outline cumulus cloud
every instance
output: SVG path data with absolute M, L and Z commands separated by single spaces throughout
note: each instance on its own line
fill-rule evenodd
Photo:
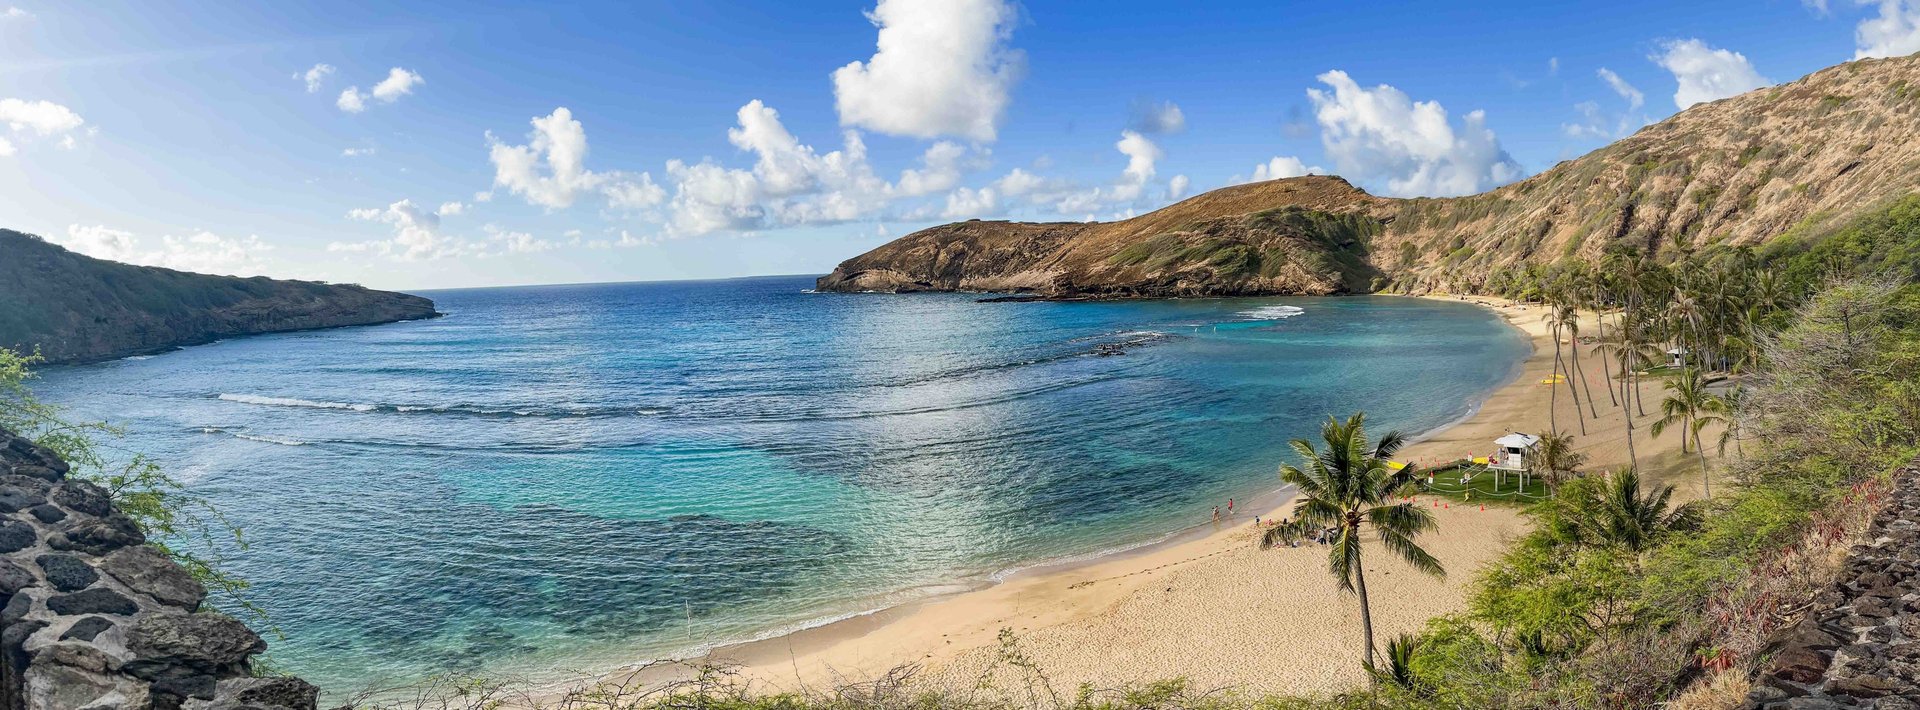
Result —
M 1920 51 L 1920 0 L 1880 0 L 1876 3 L 1879 14 L 1862 21 L 1856 29 L 1856 59 L 1904 56 Z M 1861 0 L 1865 4 L 1872 0 Z
M 1598 76 L 1617 94 L 1628 101 L 1629 110 L 1639 110 L 1644 104 L 1644 94 L 1622 78 L 1616 73 L 1604 67 L 1597 69 Z
M 354 242 L 334 242 L 327 245 L 328 252 L 373 252 L 405 260 L 428 260 L 467 254 L 473 252 L 464 241 L 440 233 L 441 213 L 423 208 L 406 198 L 382 208 L 364 208 L 351 210 L 347 217 L 357 220 L 383 223 L 392 227 L 393 233 L 389 239 Z
M 1114 146 L 1128 160 L 1118 179 L 1110 185 L 1083 190 L 1062 192 L 1050 190 L 1032 192 L 1029 199 L 1035 202 L 1051 202 L 1054 210 L 1061 214 L 1083 213 L 1113 207 L 1137 206 L 1146 195 L 1146 189 L 1156 174 L 1157 164 L 1164 156 L 1163 151 L 1151 140 L 1134 130 L 1124 130 Z
M 969 153 L 964 146 L 948 141 L 940 141 L 929 147 L 921 157 L 921 168 L 903 170 L 896 187 L 899 193 L 906 196 L 918 196 L 949 190 L 955 187 L 962 178 L 964 170 L 974 166 L 964 162 Z
M 394 103 L 404 96 L 411 95 L 416 87 L 426 82 L 418 73 L 399 67 L 392 67 L 387 76 L 375 85 L 370 93 L 361 91 L 358 86 L 349 87 L 338 96 L 336 104 L 340 110 L 350 113 L 361 113 L 368 108 L 367 100 L 372 99 L 385 103 Z M 315 85 L 309 82 L 310 88 Z
M 660 203 L 666 193 L 645 173 L 630 175 L 617 172 L 597 173 L 586 168 L 588 145 L 584 127 L 566 107 L 558 107 L 550 115 L 529 120 L 533 128 L 525 145 L 509 145 L 489 135 L 489 160 L 495 167 L 494 185 L 521 197 L 531 204 L 551 209 L 564 209 L 572 206 L 581 196 L 598 192 L 605 195 L 613 207 L 626 209 L 651 207 Z M 491 193 L 475 194 L 476 203 L 491 200 Z
M 322 87 L 327 77 L 337 70 L 331 65 L 323 63 L 318 63 L 304 72 L 293 74 L 294 79 L 304 81 L 307 93 L 317 93 Z
M 1673 74 L 1679 85 L 1674 97 L 1675 105 L 1683 110 L 1699 103 L 1721 99 L 1770 85 L 1771 81 L 1759 74 L 1743 54 L 1724 49 L 1716 49 L 1697 39 L 1663 41 L 1660 52 L 1649 58 Z
M 954 220 L 978 218 L 995 214 L 998 209 L 998 197 L 992 186 L 978 189 L 961 187 L 948 194 L 941 216 L 945 218 Z
M 865 128 L 885 134 L 927 138 L 955 136 L 986 142 L 996 139 L 997 128 L 1024 65 L 1023 54 L 1007 47 L 1018 11 L 1006 0 L 881 0 L 867 17 L 878 29 L 877 50 L 867 61 L 854 61 L 831 74 L 841 125 Z
M 1148 134 L 1165 134 L 1183 132 L 1186 127 L 1186 120 L 1182 111 L 1177 105 L 1169 101 L 1165 102 L 1138 101 L 1133 105 L 1130 126 L 1135 131 Z
M 1190 185 L 1190 180 L 1187 175 L 1182 174 L 1174 176 L 1169 182 L 1168 191 L 1168 200 L 1178 200 L 1185 196 Z
M 366 108 L 364 95 L 355 87 L 350 87 L 342 92 L 336 99 L 336 105 L 340 110 L 350 113 L 362 113 Z
M 55 237 L 51 240 L 82 254 L 108 260 L 201 273 L 248 276 L 264 274 L 266 267 L 263 256 L 273 248 L 255 235 L 238 238 L 225 237 L 205 230 L 199 230 L 184 236 L 162 235 L 156 244 L 151 244 L 132 232 L 98 225 L 69 224 L 65 238 Z
M 1385 180 L 1387 194 L 1398 196 L 1455 196 L 1479 192 L 1521 177 L 1523 171 L 1501 146 L 1495 134 L 1486 127 L 1485 113 L 1477 110 L 1464 115 L 1457 130 L 1438 101 L 1413 102 L 1404 92 L 1386 84 L 1364 89 L 1338 69 L 1316 77 L 1331 90 L 1308 89 L 1326 152 L 1342 174 L 1363 180 Z
M 1229 181 L 1235 184 L 1265 181 L 1310 175 L 1324 175 L 1328 171 L 1318 166 L 1309 166 L 1297 157 L 1289 156 L 1275 156 L 1266 162 L 1255 166 L 1250 177 L 1244 178 L 1237 175 Z
M 0 136 L 0 157 L 13 155 L 19 150 L 15 140 L 47 140 L 62 148 L 72 148 L 76 145 L 75 135 L 86 122 L 81 116 L 65 106 L 42 100 L 30 101 L 14 98 L 0 99 L 0 125 L 4 125 L 12 137 Z
M 0 11 L 0 20 L 21 20 L 31 18 L 32 14 L 23 9 L 16 6 L 9 6 L 4 11 Z
M 801 142 L 784 127 L 775 110 L 754 99 L 736 113 L 738 125 L 727 133 L 731 143 L 757 158 L 751 170 L 724 167 L 708 159 L 695 164 L 680 160 L 668 161 L 667 172 L 675 187 L 666 207 L 668 230 L 677 236 L 691 236 L 729 229 L 740 230 L 852 221 L 875 212 L 887 204 L 893 187 L 877 177 L 867 159 L 866 146 L 857 131 L 843 132 L 843 149 L 821 154 Z M 934 151 L 937 162 L 944 151 Z

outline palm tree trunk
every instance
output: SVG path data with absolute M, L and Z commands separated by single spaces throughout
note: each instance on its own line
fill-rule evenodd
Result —
M 1551 376 L 1549 380 L 1550 392 L 1550 404 L 1549 408 L 1550 424 L 1550 430 L 1557 438 L 1558 434 L 1557 423 L 1557 387 L 1552 387 Z M 1556 350 L 1556 356 L 1553 375 L 1555 377 L 1559 376 L 1560 356 L 1560 351 L 1558 333 L 1559 328 L 1557 324 L 1552 327 L 1552 336 Z
M 1600 330 L 1598 351 L 1603 361 L 1603 379 L 1606 383 L 1611 405 L 1619 407 L 1619 401 L 1614 390 L 1615 382 L 1611 375 L 1609 362 L 1606 351 L 1604 324 L 1604 316 L 1600 316 Z
M 1363 660 L 1367 668 L 1375 668 L 1375 653 L 1373 628 L 1371 624 L 1370 607 L 1364 574 L 1364 565 L 1356 560 L 1355 571 L 1357 596 L 1359 600 L 1362 626 L 1365 645 Z M 1350 530 L 1348 534 L 1353 535 L 1358 535 L 1357 530 Z M 1369 673 L 1370 684 L 1375 682 Z
M 1693 431 L 1693 437 L 1699 457 L 1702 470 L 1703 482 L 1703 489 L 1708 500 L 1712 498 L 1707 458 L 1704 452 L 1704 448 L 1700 443 L 1698 431 L 1697 429 Z
M 1627 446 L 1629 450 L 1630 464 L 1629 470 L 1637 471 L 1637 453 L 1635 449 L 1633 413 L 1628 409 L 1623 406 L 1623 414 L 1626 424 L 1626 436 Z
M 1572 363 L 1574 372 L 1586 394 L 1589 411 L 1597 420 L 1598 414 L 1595 402 L 1591 392 L 1590 385 L 1578 360 L 1579 343 L 1576 335 L 1571 345 Z
M 1578 391 L 1571 376 L 1567 376 L 1566 384 L 1574 403 L 1580 431 L 1583 436 L 1587 433 L 1584 426 L 1585 412 L 1581 407 Z M 1557 333 L 1555 337 L 1556 351 L 1556 371 L 1565 369 L 1559 366 L 1560 358 L 1560 346 Z

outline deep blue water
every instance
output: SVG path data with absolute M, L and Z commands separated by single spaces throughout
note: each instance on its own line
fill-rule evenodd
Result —
M 274 663 L 338 691 L 454 670 L 506 675 L 603 667 L 910 599 L 1030 562 L 1140 543 L 1209 519 L 1214 503 L 1273 490 L 1286 439 L 1313 434 L 1327 414 L 1367 410 L 1379 426 L 1422 432 L 1458 418 L 1511 374 L 1528 345 L 1489 312 L 1464 304 L 1381 297 L 982 304 L 965 295 L 809 294 L 810 277 L 430 292 L 446 319 L 236 339 L 153 357 L 48 370 L 37 387 L 44 397 L 130 428 L 122 448 L 152 454 L 244 529 L 253 546 L 231 560 L 286 637 L 272 640 Z

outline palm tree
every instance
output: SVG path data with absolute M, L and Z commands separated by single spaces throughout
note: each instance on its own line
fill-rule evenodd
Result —
M 1559 474 L 1576 472 L 1585 461 L 1586 455 L 1573 450 L 1573 436 L 1542 433 L 1536 448 L 1536 459 L 1546 471 L 1549 483 L 1557 487 L 1563 479 Z
M 1589 487 L 1564 502 L 1570 534 L 1580 543 L 1595 546 L 1614 546 L 1636 553 L 1645 551 L 1668 534 L 1697 529 L 1702 521 L 1701 504 L 1692 503 L 1670 508 L 1670 500 L 1675 488 L 1668 484 L 1642 494 L 1638 474 L 1630 470 L 1612 473 L 1603 487 Z
M 1321 433 L 1326 450 L 1317 450 L 1313 442 L 1301 438 L 1289 443 L 1301 460 L 1301 466 L 1281 465 L 1280 478 L 1299 491 L 1292 522 L 1267 530 L 1260 541 L 1262 548 L 1296 539 L 1310 530 L 1330 529 L 1333 535 L 1328 564 L 1341 592 L 1354 592 L 1358 596 L 1365 646 L 1363 661 L 1368 668 L 1376 667 L 1374 639 L 1362 555 L 1361 526 L 1369 526 L 1384 549 L 1418 570 L 1441 578 L 1446 574 L 1438 560 L 1417 545 L 1413 538 L 1438 527 L 1430 511 L 1396 500 L 1411 491 L 1417 473 L 1411 464 L 1395 473 L 1388 468 L 1388 458 L 1406 442 L 1398 431 L 1387 432 L 1376 442 L 1367 441 L 1364 413 L 1356 413 L 1344 422 L 1330 416 Z
M 1724 394 L 1712 396 L 1708 403 L 1708 409 L 1724 426 L 1718 441 L 1718 453 L 1724 458 L 1727 444 L 1731 442 L 1735 448 L 1737 456 L 1744 457 L 1740 442 L 1742 430 L 1740 419 L 1744 405 L 1743 387 L 1735 386 Z
M 1687 441 L 1689 437 L 1698 451 L 1703 479 L 1703 489 L 1707 498 L 1711 500 L 1711 489 L 1706 456 L 1699 440 L 1699 433 L 1706 423 L 1718 419 L 1711 409 L 1713 396 L 1706 389 L 1704 379 L 1697 368 L 1689 367 L 1677 377 L 1669 380 L 1662 386 L 1671 393 L 1661 403 L 1662 418 L 1654 422 L 1651 428 L 1652 435 L 1658 437 L 1665 428 L 1678 424 L 1682 427 L 1682 453 L 1688 452 Z
M 1412 634 L 1402 633 L 1389 641 L 1383 655 L 1386 666 L 1378 668 L 1370 667 L 1365 668 L 1376 683 L 1386 683 L 1410 692 L 1421 693 L 1425 688 L 1413 671 L 1413 662 L 1418 649 L 1419 639 Z
M 1581 433 L 1586 434 L 1584 423 L 1585 412 L 1581 408 L 1577 389 L 1563 366 L 1561 342 L 1561 334 L 1571 328 L 1577 333 L 1577 312 L 1569 303 L 1553 299 L 1550 303 L 1550 311 L 1543 317 L 1544 321 L 1550 324 L 1556 351 L 1555 355 L 1554 378 L 1564 378 L 1574 402 Z M 1550 394 L 1550 422 L 1552 430 L 1557 434 L 1557 394 Z M 1578 348 L 1576 340 L 1574 349 L 1576 353 Z M 1550 387 L 1558 383 L 1550 383 Z

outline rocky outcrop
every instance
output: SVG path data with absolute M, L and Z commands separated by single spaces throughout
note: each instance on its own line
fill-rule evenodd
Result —
M 206 275 L 106 261 L 77 254 L 28 234 L 0 229 L 0 347 L 26 353 L 37 351 L 50 363 L 87 362 L 155 352 L 240 335 L 383 323 L 438 316 L 431 300 L 416 296 L 326 283 Z
M 1716 246 L 1750 246 L 1811 240 L 1920 189 L 1920 55 L 1848 62 L 1788 83 L 1693 107 L 1580 158 L 1563 162 L 1540 174 L 1481 194 L 1455 198 L 1390 199 L 1370 195 L 1337 178 L 1311 176 L 1222 188 L 1131 219 L 1104 223 L 960 222 L 915 232 L 843 263 L 816 285 L 822 291 L 948 290 L 1026 292 L 1055 297 L 1316 294 L 1374 291 L 1478 290 L 1505 269 L 1566 259 L 1596 260 L 1612 245 L 1669 255 Z
M 104 489 L 68 476 L 68 464 L 31 442 L 0 429 L 0 710 L 105 710 L 111 708 L 210 710 L 313 710 L 318 689 L 294 677 L 252 677 L 250 659 L 267 648 L 264 641 L 239 620 L 201 608 L 207 591 L 189 572 L 147 542 L 134 522 L 114 507 Z
M 1920 709 L 1920 466 L 1909 466 L 1896 474 L 1891 504 L 1875 518 L 1866 536 L 1869 541 L 1851 549 L 1839 584 L 1820 595 L 1806 618 L 1776 639 L 1770 663 L 1763 670 L 1745 706 L 1752 709 L 1847 708 Z

